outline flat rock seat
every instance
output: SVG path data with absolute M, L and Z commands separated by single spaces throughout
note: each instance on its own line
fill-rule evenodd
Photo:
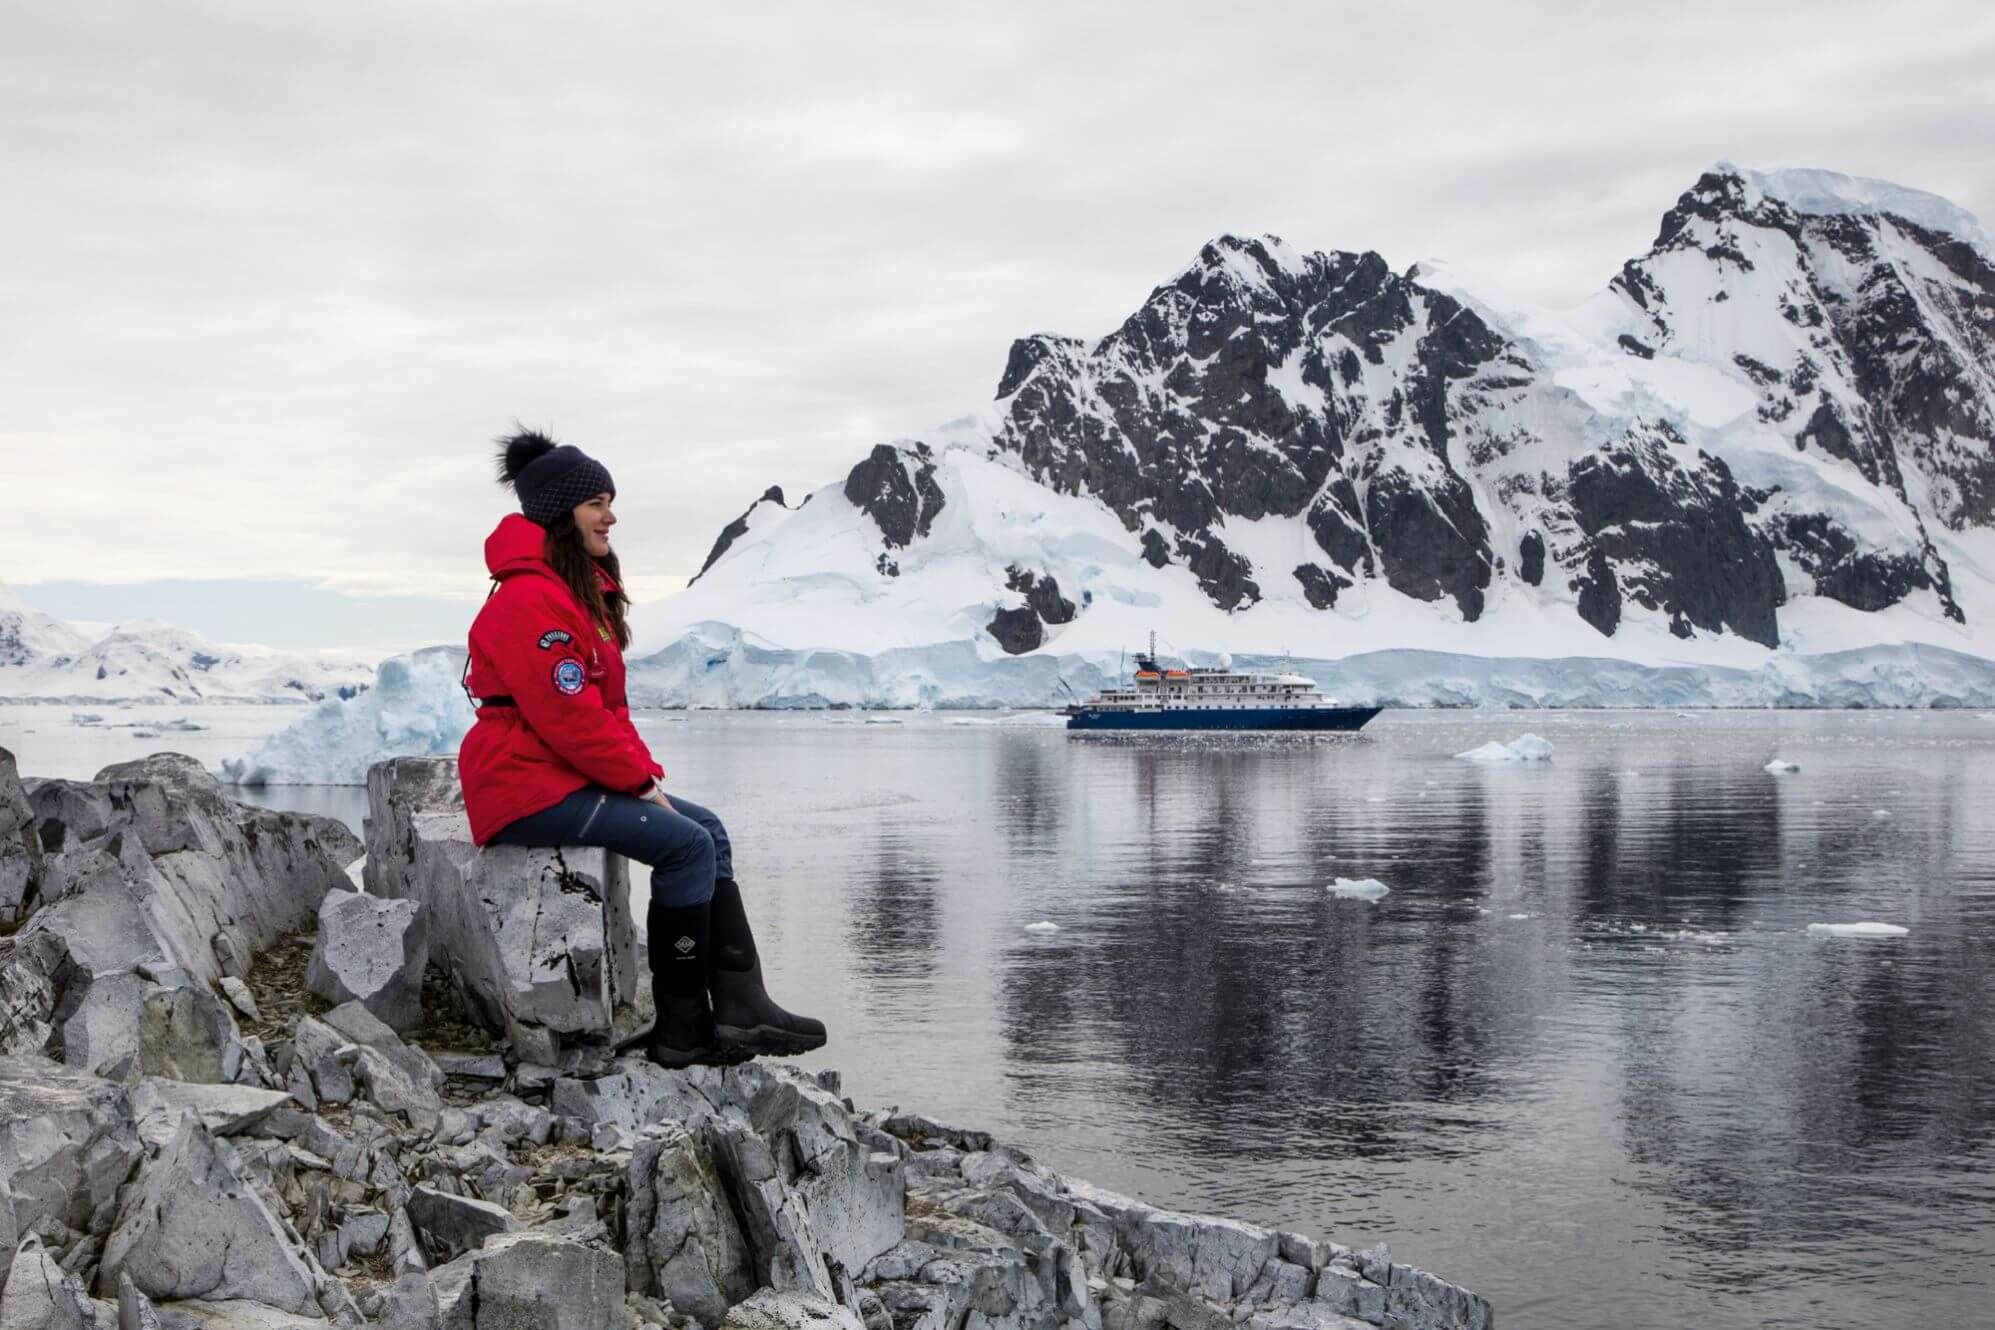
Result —
M 365 883 L 372 895 L 418 901 L 427 919 L 429 959 L 447 972 L 467 1014 L 505 1037 L 520 1060 L 553 1066 L 566 1048 L 606 1044 L 631 1025 L 639 990 L 640 960 L 630 901 L 628 870 L 624 858 L 594 846 L 547 849 L 473 845 L 453 758 L 391 758 L 368 770 Z

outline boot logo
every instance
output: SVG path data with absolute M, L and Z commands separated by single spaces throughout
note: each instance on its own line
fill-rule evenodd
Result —
M 673 944 L 682 957 L 690 954 L 694 949 L 696 944 L 690 936 L 682 936 Z

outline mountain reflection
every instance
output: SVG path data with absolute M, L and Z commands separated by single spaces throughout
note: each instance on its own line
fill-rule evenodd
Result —
M 1035 827 L 1034 853 L 1089 867 L 1072 885 L 1079 916 L 1056 940 L 1009 953 L 998 983 L 1007 1074 L 1039 1100 L 1062 1066 L 1116 1068 L 1117 1115 L 1149 1124 L 1130 1148 L 1179 1160 L 1197 1176 L 1233 1177 L 1256 1161 L 1310 1157 L 1407 1164 L 1480 1160 L 1558 1095 L 1572 1132 L 1555 1147 L 1577 1168 L 1599 1168 L 1638 1203 L 1628 1222 L 1703 1266 L 1709 1285 L 1770 1297 L 1838 1275 L 1856 1207 L 1952 1212 L 1963 1220 L 1962 1255 L 1987 1253 L 1992 1185 L 1985 1164 L 1951 1177 L 1947 1161 L 1988 1150 L 1995 1113 L 1994 935 L 1985 844 L 1980 892 L 1905 890 L 1906 877 L 1940 884 L 1960 875 L 1969 762 L 1803 783 L 1736 761 L 1716 771 L 1700 744 L 1639 752 L 1639 770 L 1615 747 L 1533 770 L 1385 760 L 1361 745 L 1231 746 L 1076 744 L 1068 770 L 1073 817 Z M 1919 925 L 1896 951 L 1809 936 L 1807 922 L 1908 913 Z M 1376 905 L 1327 893 L 1333 877 L 1378 877 L 1392 893 Z M 1876 810 L 1916 779 L 1945 795 Z M 1279 1174 L 1250 1174 L 1279 1191 Z

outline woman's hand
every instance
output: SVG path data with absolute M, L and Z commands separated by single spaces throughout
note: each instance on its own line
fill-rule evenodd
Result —
M 652 802 L 669 811 L 675 811 L 666 796 L 661 785 L 654 781 L 646 793 L 640 796 L 648 802 Z

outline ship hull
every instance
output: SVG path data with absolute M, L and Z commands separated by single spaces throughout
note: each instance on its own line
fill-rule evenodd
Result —
M 1162 731 L 1357 731 L 1382 710 L 1377 707 L 1260 708 L 1175 708 L 1160 710 L 1117 710 L 1081 707 L 1069 714 L 1068 730 Z

